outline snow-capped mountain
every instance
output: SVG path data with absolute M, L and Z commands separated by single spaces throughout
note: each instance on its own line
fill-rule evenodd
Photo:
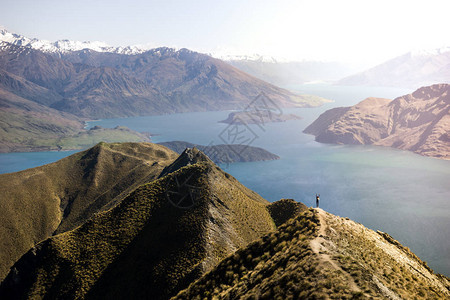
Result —
M 61 54 L 73 51 L 77 51 L 86 49 L 90 49 L 99 52 L 106 52 L 130 55 L 143 53 L 151 48 L 139 45 L 121 47 L 117 47 L 111 46 L 103 42 L 95 41 L 86 41 L 82 42 L 78 41 L 63 40 L 59 40 L 55 42 L 51 42 L 46 40 L 42 40 L 34 38 L 32 39 L 18 34 L 12 33 L 5 29 L 0 27 L 0 42 L 2 41 L 19 46 L 28 47 L 48 53 L 61 53 Z
M 412 51 L 357 74 L 342 79 L 338 82 L 343 85 L 389 86 L 412 88 L 416 88 L 422 86 L 427 86 L 440 83 L 450 83 L 450 46 L 436 49 Z

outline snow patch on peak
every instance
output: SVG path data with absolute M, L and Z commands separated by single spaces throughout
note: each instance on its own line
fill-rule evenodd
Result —
M 21 35 L 10 32 L 4 28 L 0 28 L 0 41 L 9 43 L 18 46 L 27 47 L 47 53 L 59 53 L 61 54 L 73 51 L 78 51 L 88 49 L 99 52 L 106 52 L 129 55 L 138 54 L 148 51 L 151 48 L 140 45 L 121 47 L 115 47 L 99 41 L 83 41 L 85 42 L 66 40 L 59 40 L 55 42 L 51 42 L 46 40 L 41 40 L 35 38 L 31 39 Z

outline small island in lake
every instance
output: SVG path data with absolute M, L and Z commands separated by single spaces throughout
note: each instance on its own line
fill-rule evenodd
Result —
M 223 123 L 240 125 L 247 124 L 262 124 L 274 122 L 284 122 L 290 120 L 299 120 L 302 118 L 293 114 L 284 114 L 267 110 L 263 110 L 259 111 L 249 111 L 231 112 L 228 116 L 228 118 L 218 122 Z
M 209 145 L 210 146 L 197 145 L 192 143 L 181 141 L 173 141 L 158 143 L 180 154 L 187 148 L 194 148 L 194 147 L 203 152 L 215 163 L 222 163 L 245 162 L 259 161 L 278 160 L 280 157 L 262 148 L 245 145 L 233 144 Z

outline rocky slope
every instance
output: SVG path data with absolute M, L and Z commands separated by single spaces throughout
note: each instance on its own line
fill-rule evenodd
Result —
M 345 85 L 389 86 L 412 88 L 440 83 L 450 83 L 450 48 L 443 48 L 432 51 L 411 52 L 395 58 L 372 68 L 366 71 L 341 79 L 338 84 Z
M 233 144 L 226 145 L 224 144 L 208 146 L 198 145 L 187 142 L 179 141 L 174 141 L 158 143 L 180 154 L 187 148 L 191 148 L 195 147 L 207 155 L 214 163 L 226 163 L 259 161 L 276 160 L 280 158 L 280 157 L 264 149 L 257 147 L 243 145 Z
M 0 297 L 5 298 L 24 297 L 39 298 L 43 297 L 58 298 L 139 298 L 166 299 L 212 268 L 221 260 L 238 249 L 275 229 L 275 225 L 266 207 L 268 202 L 243 186 L 235 179 L 218 168 L 203 154 L 197 150 L 187 149 L 160 178 L 138 188 L 110 210 L 97 214 L 93 218 L 74 230 L 57 235 L 38 244 L 18 261 L 0 287 Z
M 176 158 L 177 154 L 162 146 L 146 143 L 132 144 L 107 144 L 103 143 L 85 151 L 77 153 L 52 164 L 47 165 L 14 173 L 0 175 L 0 236 L 0 279 L 4 278 L 15 261 L 37 243 L 56 233 L 66 232 L 80 225 L 95 213 L 106 209 L 111 205 L 122 199 L 131 191 L 138 186 L 156 178 L 164 168 Z
M 421 88 L 409 95 L 402 96 L 392 100 L 385 99 L 369 98 L 352 107 L 346 108 L 336 108 L 323 113 L 320 117 L 303 131 L 316 136 L 316 141 L 326 143 L 351 144 L 369 144 L 393 147 L 413 151 L 419 154 L 444 159 L 450 159 L 450 84 L 439 84 Z
M 277 231 L 267 235 L 225 259 L 211 271 L 182 291 L 174 299 L 193 299 L 201 297 L 224 299 L 383 299 L 445 299 L 450 297 L 449 280 L 442 276 L 434 274 L 421 260 L 386 233 L 372 231 L 353 221 L 330 214 L 320 209 L 310 209 L 301 213 L 279 227 Z

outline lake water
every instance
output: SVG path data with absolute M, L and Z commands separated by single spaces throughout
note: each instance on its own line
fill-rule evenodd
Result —
M 320 206 L 331 213 L 350 218 L 370 228 L 387 232 L 408 247 L 438 272 L 450 275 L 450 171 L 450 162 L 420 156 L 413 153 L 382 147 L 329 145 L 316 143 L 313 136 L 303 134 L 302 130 L 318 117 L 320 113 L 332 107 L 353 105 L 369 96 L 392 98 L 412 92 L 408 90 L 377 88 L 347 87 L 320 85 L 289 86 L 293 90 L 325 97 L 336 101 L 319 108 L 307 109 L 285 109 L 282 113 L 293 113 L 302 116 L 302 120 L 265 124 L 261 126 L 251 125 L 246 130 L 246 137 L 252 145 L 262 147 L 280 156 L 281 160 L 265 162 L 237 163 L 220 166 L 245 185 L 270 201 L 275 201 L 281 198 L 293 198 L 310 206 L 314 205 L 316 192 L 321 194 Z M 90 127 L 97 125 L 105 127 L 125 126 L 138 131 L 146 131 L 157 135 L 152 138 L 154 142 L 180 140 L 204 145 L 221 144 L 233 141 L 233 127 L 216 121 L 226 119 L 228 112 L 210 112 L 206 113 L 191 113 L 160 116 L 102 120 L 88 123 Z M 17 153 L 0 155 L 0 172 L 10 172 L 50 162 L 70 154 L 70 152 L 53 152 L 49 153 Z

